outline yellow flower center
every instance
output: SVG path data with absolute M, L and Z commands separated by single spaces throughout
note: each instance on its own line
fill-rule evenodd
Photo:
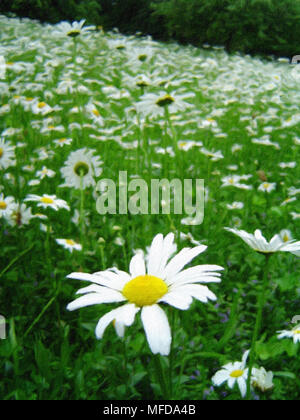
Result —
M 64 143 L 67 139 L 66 138 L 63 138 L 59 139 L 60 144 L 61 143 Z
M 41 109 L 45 107 L 46 105 L 46 103 L 44 102 L 39 102 L 41 103 L 37 103 L 39 104 L 37 105 L 39 109 Z
M 136 82 L 136 85 L 139 87 L 146 87 L 150 85 L 146 82 L 147 81 L 142 80 L 140 80 Z
M 133 303 L 137 306 L 141 307 L 155 304 L 160 298 L 166 294 L 168 290 L 167 286 L 163 280 L 157 277 L 150 275 L 141 275 L 129 281 L 124 287 L 122 292 L 125 298 L 131 303 Z
M 53 204 L 54 202 L 54 200 L 49 197 L 42 197 L 41 200 L 42 203 L 49 204 Z
M 283 241 L 286 242 L 290 241 L 289 240 L 289 237 L 286 233 L 283 237 Z
M 156 104 L 161 107 L 167 106 L 176 101 L 175 100 L 175 99 L 171 96 L 167 94 L 166 95 L 160 98 L 156 101 Z
M 68 36 L 74 38 L 80 35 L 80 30 L 72 30 L 68 32 L 67 35 Z
M 80 161 L 79 163 L 78 161 L 74 167 L 74 172 L 79 176 L 84 176 L 88 174 L 89 170 L 89 165 L 87 163 L 83 162 Z
M 7 204 L 3 201 L 0 201 L 0 210 L 5 210 L 7 208 Z
M 4 152 L 3 148 L 0 147 L 0 159 L 2 157 Z
M 144 62 L 147 58 L 147 54 L 140 54 L 138 57 L 138 59 L 142 62 Z
M 296 335 L 300 334 L 300 329 L 298 329 L 294 331 L 294 334 L 298 334 Z
M 75 244 L 75 242 L 73 240 L 69 239 L 67 239 L 66 241 L 66 245 L 67 244 L 71 246 L 74 246 Z
M 266 190 L 269 186 L 269 183 L 264 183 L 263 186 Z
M 230 373 L 230 376 L 234 378 L 237 378 L 242 376 L 244 372 L 243 370 L 237 369 L 239 370 L 235 370 Z
M 96 117 L 99 117 L 100 115 L 99 111 L 97 109 L 93 109 L 92 112 Z

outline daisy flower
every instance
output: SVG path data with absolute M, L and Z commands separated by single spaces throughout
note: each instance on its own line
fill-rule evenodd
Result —
M 286 330 L 278 331 L 278 339 L 287 338 L 293 338 L 293 341 L 296 345 L 296 343 L 300 342 L 300 324 L 299 324 L 291 330 Z
M 57 211 L 58 210 L 62 208 L 67 209 L 65 210 L 70 210 L 70 208 L 66 201 L 57 198 L 56 195 L 51 195 L 43 194 L 43 196 L 39 196 L 34 194 L 30 194 L 24 201 L 27 201 L 38 202 L 38 207 L 47 208 L 51 208 Z
M 295 168 L 297 165 L 298 164 L 294 161 L 290 162 L 280 162 L 278 165 L 279 167 L 283 169 L 290 168 Z
M 258 252 L 267 254 L 271 254 L 277 252 L 289 252 L 293 253 L 299 251 L 300 251 L 300 241 L 291 240 L 284 242 L 279 234 L 274 235 L 269 243 L 263 236 L 262 233 L 259 229 L 255 230 L 254 235 L 250 234 L 243 230 L 234 229 L 226 227 L 224 229 L 238 236 L 245 242 L 253 249 Z
M 268 373 L 263 367 L 259 368 L 253 368 L 251 379 L 251 385 L 259 389 L 263 392 L 267 391 L 273 388 L 274 387 L 273 380 L 273 372 L 269 371 Z
M 253 188 L 252 187 L 251 185 L 244 184 L 239 182 L 243 179 L 245 179 L 245 177 L 238 175 L 235 174 L 233 175 L 226 176 L 221 179 L 222 183 L 221 187 L 233 186 L 234 187 L 241 189 L 249 190 Z
M 90 186 L 95 186 L 96 184 L 95 177 L 99 177 L 102 173 L 101 162 L 98 157 L 93 154 L 96 150 L 83 148 L 76 151 L 71 152 L 63 168 L 61 168 L 61 172 L 66 182 L 60 186 L 63 187 L 74 187 L 80 190 L 81 186 L 81 181 L 84 189 Z
M 59 138 L 61 139 L 57 139 L 53 141 L 56 145 L 56 147 L 63 147 L 65 145 L 70 145 L 72 142 L 72 138 Z
M 231 204 L 226 204 L 226 206 L 229 210 L 242 209 L 244 207 L 244 203 L 242 202 L 234 202 Z
M 291 215 L 293 220 L 296 220 L 300 218 L 300 213 L 294 212 L 290 212 L 289 214 Z
M 87 33 L 91 30 L 95 29 L 95 27 L 94 26 L 90 26 L 84 27 L 85 19 L 80 20 L 82 21 L 75 21 L 71 24 L 68 22 L 64 21 L 56 25 L 56 27 L 54 31 L 53 32 L 54 35 L 65 35 L 74 38 Z
M 293 238 L 290 230 L 286 229 L 284 229 L 280 231 L 279 235 L 283 242 L 286 243 L 293 240 Z
M 11 196 L 4 198 L 4 194 L 2 192 L 0 195 L 0 218 L 3 217 L 5 218 L 9 216 L 14 207 L 13 208 L 14 202 L 14 198 Z
M 6 169 L 11 166 L 15 166 L 15 153 L 14 151 L 15 147 L 11 145 L 10 141 L 5 141 L 4 138 L 0 138 L 0 169 Z
M 201 244 L 199 241 L 195 240 L 191 233 L 190 232 L 186 234 L 182 232 L 180 232 L 180 239 L 182 240 L 186 240 L 190 242 L 192 244 L 198 246 L 202 245 Z
M 31 219 L 35 216 L 32 215 L 31 208 L 26 206 L 24 203 L 20 204 L 16 203 L 13 203 L 12 207 L 7 219 L 9 224 L 12 226 L 16 226 L 21 227 L 30 223 Z
M 248 368 L 246 368 L 246 363 L 249 352 L 250 351 L 246 351 L 243 356 L 241 362 L 232 362 L 225 365 L 218 371 L 215 374 L 212 378 L 212 381 L 215 386 L 219 386 L 225 382 L 226 382 L 230 389 L 232 389 L 236 383 L 237 383 L 242 396 L 244 398 L 246 394 L 247 386 Z
M 96 123 L 102 126 L 104 123 L 104 121 L 99 111 L 96 107 L 92 102 L 91 102 L 86 105 L 86 110 L 95 123 Z
M 170 94 L 164 92 L 160 92 L 157 96 L 157 94 L 149 93 L 145 94 L 141 97 L 141 101 L 136 104 L 137 111 L 143 115 L 147 115 L 151 114 L 154 116 L 163 116 L 165 112 L 165 107 L 168 107 L 169 113 L 171 114 L 183 111 L 192 105 L 184 101 L 196 95 L 194 93 L 184 94 L 178 94 L 174 92 Z
M 45 178 L 46 177 L 53 178 L 56 174 L 53 170 L 49 169 L 45 166 L 43 166 L 42 169 L 36 172 L 36 176 L 41 180 Z
M 269 193 L 275 189 L 276 187 L 276 183 L 271 183 L 265 182 L 261 184 L 260 185 L 258 188 L 259 191 L 267 192 Z
M 73 250 L 81 251 L 82 249 L 82 245 L 78 243 L 71 239 L 56 239 L 56 242 L 60 245 L 62 245 L 65 249 L 69 250 L 72 254 Z
M 203 245 L 192 248 L 184 248 L 174 256 L 174 234 L 170 233 L 165 237 L 161 234 L 156 235 L 152 242 L 146 261 L 142 253 L 136 253 L 130 261 L 129 274 L 114 268 L 92 274 L 78 272 L 70 274 L 68 278 L 88 281 L 92 284 L 81 289 L 76 293 L 83 295 L 69 304 L 66 309 L 71 310 L 96 304 L 120 302 L 125 302 L 125 304 L 109 312 L 100 318 L 96 327 L 96 338 L 101 339 L 107 326 L 114 320 L 126 326 L 133 325 L 136 313 L 140 313 L 147 340 L 153 354 L 168 355 L 170 351 L 171 333 L 167 317 L 159 304 L 164 303 L 182 310 L 188 310 L 194 298 L 205 303 L 210 299 L 216 301 L 216 296 L 204 285 L 198 283 L 221 282 L 219 270 L 223 267 L 215 265 L 199 265 L 182 270 L 188 263 L 201 253 L 205 251 L 207 247 Z
M 47 104 L 48 103 L 42 101 L 40 102 L 37 101 L 33 103 L 31 109 L 34 114 L 38 114 L 45 115 L 53 111 L 53 108 Z
M 280 203 L 280 206 L 285 206 L 290 203 L 295 201 L 298 199 L 295 197 L 289 197 L 287 198 Z

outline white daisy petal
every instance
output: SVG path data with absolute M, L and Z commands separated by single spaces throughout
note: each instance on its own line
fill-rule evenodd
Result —
M 133 304 L 125 304 L 125 305 L 113 310 L 101 317 L 97 324 L 95 332 L 98 339 L 102 338 L 105 330 L 110 323 L 114 320 L 123 324 L 124 325 L 129 326 L 133 324 L 136 313 L 140 310 Z
M 223 383 L 228 380 L 228 371 L 224 369 L 223 369 L 219 371 L 212 377 L 212 381 L 214 385 L 219 386 Z
M 179 293 L 176 291 L 170 291 L 164 296 L 159 300 L 159 302 L 163 302 L 168 304 L 181 310 L 187 310 L 190 306 L 193 300 L 191 296 L 187 294 Z
M 213 265 L 211 267 L 207 265 L 202 265 L 197 266 L 191 267 L 178 273 L 173 277 L 165 281 L 169 285 L 177 285 L 189 283 L 194 283 L 198 282 L 202 283 L 215 282 L 221 282 L 220 275 L 222 275 L 211 270 L 223 270 L 223 268 L 219 266 Z
M 208 299 L 212 300 L 216 300 L 217 299 L 214 293 L 209 290 L 207 286 L 200 285 L 194 284 L 186 284 L 186 285 L 179 287 L 175 288 L 175 289 L 178 294 L 182 293 L 183 294 L 187 294 L 202 302 L 207 303 Z
M 159 234 L 154 237 L 154 238 L 151 245 L 148 258 L 148 266 L 147 268 L 148 274 L 155 275 L 156 275 L 157 271 L 157 266 L 158 266 L 157 262 L 159 261 L 161 253 L 162 253 L 163 245 L 163 234 Z
M 94 283 L 114 289 L 121 291 L 123 289 L 125 282 L 121 279 L 114 273 L 111 272 L 107 270 L 108 271 L 99 272 L 92 274 L 77 272 L 72 273 L 67 276 L 67 278 L 93 282 Z
M 247 388 L 245 379 L 243 377 L 239 377 L 237 380 L 238 385 L 242 396 L 243 398 L 245 397 Z
M 142 308 L 141 317 L 143 324 L 148 343 L 153 354 L 168 355 L 170 351 L 171 339 L 171 333 L 167 317 L 164 312 L 157 304 L 150 306 L 146 306 Z
M 236 379 L 231 377 L 229 377 L 228 380 L 227 385 L 228 383 L 229 388 L 232 389 L 236 381 Z
M 89 293 L 85 295 L 78 298 L 67 305 L 67 309 L 71 311 L 72 311 L 79 308 L 89 306 L 96 304 L 107 303 L 120 302 L 125 300 L 124 296 L 118 292 L 111 289 L 107 289 L 107 292 L 104 292 L 100 294 L 98 293 Z
M 130 269 L 129 267 L 130 273 L 132 278 L 134 278 L 141 275 L 145 275 L 146 271 L 144 258 L 142 254 L 138 253 L 131 259 L 130 264 Z
M 207 249 L 207 246 L 202 245 L 191 248 L 185 248 L 181 251 L 173 258 L 171 260 L 167 265 L 165 269 L 164 276 L 164 278 L 168 280 L 169 279 L 173 276 L 174 276 L 186 265 L 191 261 L 198 255 L 203 252 Z

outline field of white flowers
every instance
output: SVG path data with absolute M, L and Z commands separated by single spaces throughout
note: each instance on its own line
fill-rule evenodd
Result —
M 300 73 L 285 59 L 275 60 L 228 54 L 221 48 L 206 45 L 202 49 L 155 42 L 149 38 L 102 32 L 101 28 L 86 27 L 83 23 L 50 25 L 0 16 L 0 221 L 1 237 L 0 270 L 0 343 L 0 399 L 180 399 L 184 400 L 253 399 L 299 399 L 300 286 L 299 279 L 300 232 L 299 219 Z M 95 205 L 103 192 L 98 187 L 100 179 L 112 180 L 119 188 L 119 172 L 127 173 L 128 180 L 142 180 L 149 186 L 153 179 L 204 180 L 205 196 L 203 223 L 194 216 L 172 211 L 173 199 L 169 214 L 137 214 L 117 211 L 100 215 Z

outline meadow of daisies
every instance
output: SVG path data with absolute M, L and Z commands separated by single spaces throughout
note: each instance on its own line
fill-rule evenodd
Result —
M 100 28 L 86 27 L 83 23 L 50 25 L 0 16 L 0 227 L 1 231 L 0 278 L 0 314 L 7 325 L 0 341 L 1 399 L 87 399 L 95 400 L 172 399 L 192 400 L 245 399 L 299 399 L 300 285 L 299 281 L 300 229 L 299 187 L 300 103 L 299 75 L 286 59 L 272 60 L 228 54 L 221 48 L 206 46 L 202 49 L 155 42 L 149 38 L 136 36 L 125 37 L 117 32 L 105 33 Z M 203 179 L 205 187 L 205 212 L 202 224 L 187 214 L 99 214 L 96 209 L 99 179 L 111 179 L 118 185 L 120 171 L 126 171 L 129 180 L 142 179 L 150 184 L 152 179 Z

